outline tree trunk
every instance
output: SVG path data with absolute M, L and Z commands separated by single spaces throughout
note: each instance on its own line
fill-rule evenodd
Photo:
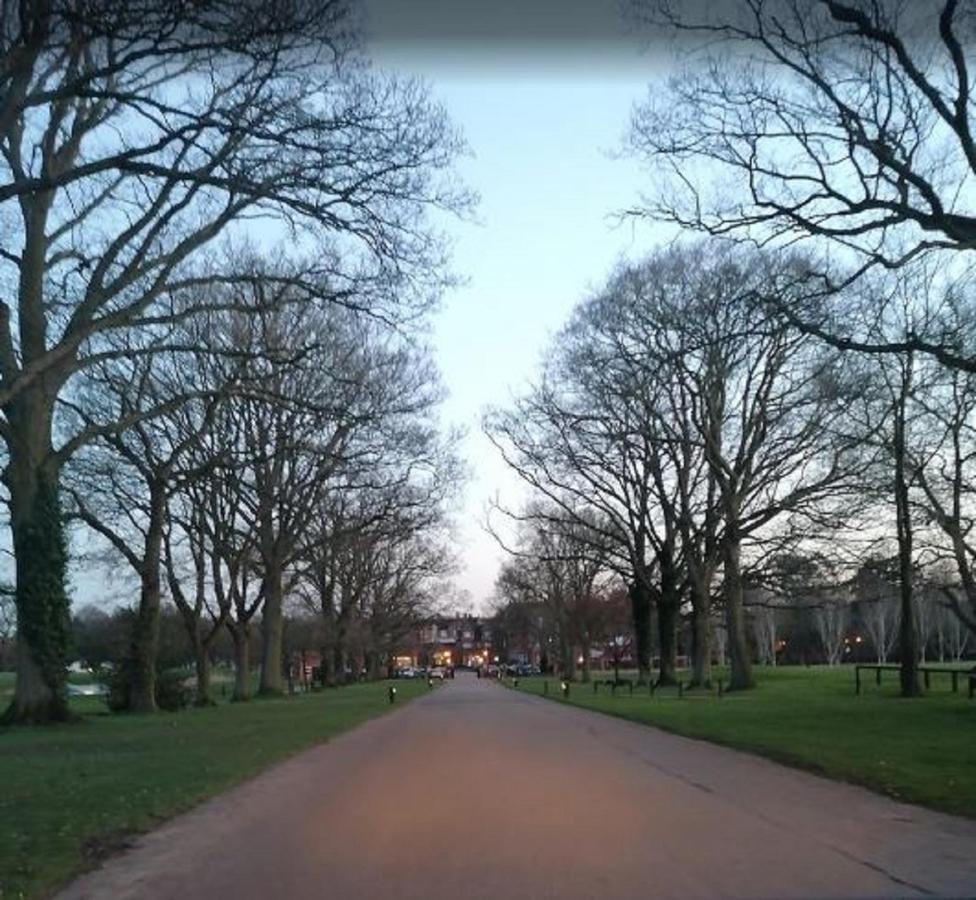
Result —
M 632 618 L 635 636 L 635 653 L 638 666 L 638 684 L 643 685 L 649 683 L 651 676 L 651 637 L 650 633 L 651 605 L 650 592 L 640 579 L 635 579 L 629 590 L 632 612 Z
M 374 651 L 368 654 L 368 676 L 369 680 L 374 681 L 380 680 L 381 676 L 381 659 L 380 654 Z
M 902 389 L 896 411 L 894 429 L 895 483 L 896 518 L 899 559 L 899 581 L 901 613 L 899 632 L 900 684 L 902 697 L 915 697 L 921 694 L 918 666 L 919 652 L 913 593 L 913 536 L 909 498 L 909 486 L 906 474 L 906 434 L 905 409 L 911 376 L 911 358 L 909 357 L 903 376 Z
M 195 653 L 196 694 L 195 705 L 201 707 L 215 705 L 211 693 L 211 663 L 209 646 L 202 641 L 196 641 Z
M 159 635 L 161 596 L 157 554 L 155 571 L 150 571 L 151 564 L 148 559 L 144 561 L 146 567 L 141 576 L 140 600 L 133 626 L 129 655 L 131 670 L 127 707 L 130 712 L 155 712 L 157 708 L 155 699 L 156 663 Z
M 677 642 L 677 626 L 680 608 L 680 599 L 677 576 L 669 562 L 662 562 L 661 573 L 661 591 L 658 600 L 658 620 L 660 651 L 659 685 L 672 685 L 677 683 L 676 670 Z
M 337 685 L 341 686 L 347 684 L 348 652 L 345 643 L 344 635 L 340 634 L 337 638 L 335 653 L 336 679 Z
M 270 564 L 264 575 L 264 600 L 261 623 L 263 643 L 259 695 L 279 695 L 283 693 L 282 665 L 282 649 L 283 627 L 282 609 L 283 599 L 282 574 L 278 564 Z
M 235 658 L 235 680 L 232 700 L 241 702 L 250 700 L 250 676 L 249 651 L 250 625 L 238 623 L 232 630 Z
M 728 530 L 723 540 L 723 593 L 725 605 L 727 638 L 730 667 L 730 690 L 752 689 L 755 685 L 747 642 L 743 604 L 743 592 L 740 556 L 740 541 L 734 531 Z
M 329 645 L 322 648 L 321 655 L 321 671 L 322 685 L 330 687 L 336 687 L 336 655 L 334 646 L 330 643 Z
M 6 723 L 41 723 L 66 720 L 70 717 L 67 701 L 67 652 L 69 637 L 69 601 L 65 585 L 67 561 L 66 537 L 59 501 L 59 470 L 50 447 L 51 414 L 42 389 L 28 389 L 5 411 L 14 437 L 7 443 L 10 457 L 4 477 L 9 493 L 9 509 L 15 561 L 17 625 L 17 677 L 13 701 L 3 717 Z
M 163 519 L 165 508 L 165 495 L 161 485 L 150 485 L 150 518 L 146 534 L 141 574 L 140 601 L 133 627 L 130 649 L 131 681 L 129 686 L 128 709 L 133 712 L 155 712 L 157 708 L 155 698 L 156 666 L 159 638 L 161 603 L 161 559 L 163 535 Z
M 690 686 L 711 688 L 711 600 L 708 588 L 693 581 L 692 588 L 692 671 Z
M 560 666 L 563 677 L 571 681 L 575 679 L 575 659 L 574 650 L 572 644 L 565 635 L 564 624 L 560 622 L 559 642 L 560 662 Z

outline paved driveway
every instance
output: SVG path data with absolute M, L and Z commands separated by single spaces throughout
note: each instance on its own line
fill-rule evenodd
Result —
M 430 900 L 546 898 L 895 897 L 976 895 L 976 823 L 919 809 L 747 755 L 522 694 L 464 675 L 432 694 L 293 759 L 140 839 L 133 849 L 66 888 L 61 898 L 338 898 L 414 898 Z

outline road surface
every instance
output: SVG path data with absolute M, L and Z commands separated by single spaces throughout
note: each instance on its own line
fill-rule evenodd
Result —
M 976 896 L 976 822 L 929 812 L 747 755 L 512 691 L 461 674 L 442 689 L 295 758 L 139 839 L 132 849 L 70 885 L 60 898 L 202 899 L 297 898 L 455 900 L 541 898 L 916 897 Z

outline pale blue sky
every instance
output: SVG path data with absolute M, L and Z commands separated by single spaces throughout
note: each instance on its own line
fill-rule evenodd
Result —
M 498 493 L 508 503 L 518 503 L 520 487 L 480 431 L 480 420 L 486 405 L 503 403 L 533 377 L 545 345 L 587 291 L 600 284 L 618 259 L 643 253 L 667 234 L 644 224 L 615 225 L 612 213 L 634 203 L 652 176 L 631 159 L 613 158 L 621 145 L 633 103 L 645 95 L 649 81 L 662 71 L 660 51 L 640 52 L 636 39 L 585 41 L 540 46 L 509 40 L 479 41 L 455 35 L 450 40 L 377 42 L 371 51 L 377 65 L 422 76 L 464 134 L 473 155 L 460 163 L 459 174 L 481 197 L 476 223 L 459 222 L 448 226 L 455 243 L 454 268 L 468 283 L 449 295 L 435 323 L 434 339 L 438 361 L 450 393 L 444 418 L 469 430 L 464 449 L 472 473 L 459 526 L 460 588 L 470 592 L 473 609 L 485 609 L 503 554 L 483 528 L 486 503 Z M 586 21 L 577 21 L 572 27 L 606 35 L 619 25 L 611 0 L 590 4 Z M 378 11 L 376 26 L 382 31 L 383 1 L 372 0 Z

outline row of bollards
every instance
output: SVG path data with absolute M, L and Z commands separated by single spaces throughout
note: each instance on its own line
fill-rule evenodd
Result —
M 570 693 L 570 683 L 566 681 L 560 681 L 560 690 L 563 698 L 568 698 Z M 717 679 L 717 698 L 722 698 L 725 692 L 724 679 Z M 686 685 L 680 680 L 676 683 L 678 699 L 683 699 Z M 652 679 L 648 684 L 648 690 L 649 696 L 654 697 L 658 688 L 657 684 Z M 549 695 L 549 680 L 543 680 L 543 695 Z M 612 696 L 616 696 L 616 688 L 623 684 L 615 682 L 610 683 Z M 600 682 L 595 680 L 592 684 L 592 692 L 597 695 Z M 629 689 L 629 696 L 633 696 L 633 682 L 627 681 L 626 683 Z M 518 687 L 518 679 L 514 679 L 514 686 Z

